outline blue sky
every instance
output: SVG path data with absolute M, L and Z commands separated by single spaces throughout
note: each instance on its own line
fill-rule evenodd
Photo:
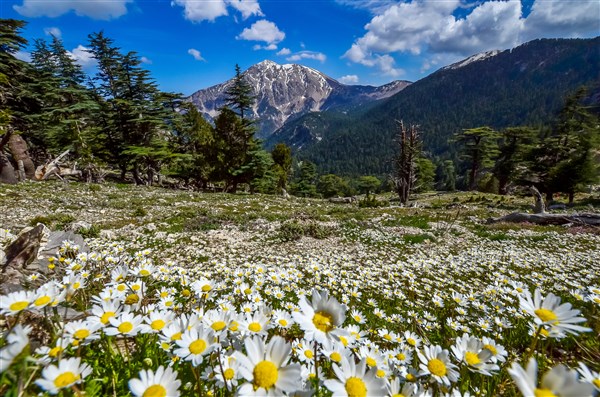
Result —
M 85 51 L 88 33 L 102 30 L 124 50 L 138 52 L 162 89 L 186 94 L 225 81 L 233 75 L 236 62 L 244 69 L 266 58 L 280 63 L 300 63 L 314 68 L 345 83 L 379 85 L 398 79 L 415 81 L 448 64 L 482 51 L 511 48 L 532 39 L 546 37 L 592 37 L 600 35 L 600 0 L 509 0 L 505 1 L 429 0 L 398 1 L 388 0 L 74 0 L 1 0 L 0 5 L 0 18 L 24 19 L 29 23 L 23 33 L 28 40 L 59 35 L 73 55 L 89 72 L 93 71 L 93 61 Z M 18 55 L 27 60 L 27 50 Z

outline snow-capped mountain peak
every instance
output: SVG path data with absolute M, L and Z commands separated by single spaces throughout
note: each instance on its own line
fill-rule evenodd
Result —
M 288 121 L 310 112 L 355 106 L 391 96 L 407 86 L 410 82 L 392 82 L 381 87 L 361 86 L 348 86 L 341 83 L 312 68 L 296 64 L 279 64 L 267 59 L 248 68 L 243 74 L 245 80 L 252 88 L 256 98 L 251 117 L 258 120 L 258 138 L 266 138 Z M 189 98 L 205 116 L 212 118 L 216 117 L 225 102 L 225 92 L 234 80 L 230 80 L 221 84 L 197 91 Z
M 443 66 L 442 70 L 456 69 L 464 67 L 474 62 L 478 62 L 495 56 L 501 52 L 500 50 L 491 50 L 493 51 L 488 51 L 476 54 L 469 57 L 463 60 L 444 67 Z

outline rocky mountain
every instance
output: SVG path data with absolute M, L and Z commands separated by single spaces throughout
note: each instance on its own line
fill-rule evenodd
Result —
M 395 81 L 379 87 L 354 85 L 345 85 L 318 71 L 308 67 L 296 64 L 289 64 L 281 65 L 269 60 L 265 60 L 249 68 L 243 73 L 244 77 L 253 89 L 256 99 L 252 112 L 252 117 L 258 120 L 258 129 L 257 138 L 268 138 L 276 130 L 284 125 L 287 121 L 292 120 L 310 112 L 327 111 L 335 110 L 341 112 L 379 100 L 387 98 L 399 92 L 411 83 L 406 81 Z M 226 90 L 232 85 L 232 80 L 195 92 L 189 98 L 205 116 L 211 119 L 217 116 L 219 110 L 224 104 Z
M 600 77 L 600 37 L 592 39 L 547 39 L 535 40 L 512 49 L 479 54 L 444 68 L 412 84 L 398 93 L 365 109 L 352 112 L 342 116 L 329 112 L 310 113 L 287 123 L 272 135 L 266 143 L 269 148 L 280 141 L 290 144 L 301 158 L 309 159 L 319 165 L 320 171 L 351 175 L 370 174 L 384 175 L 390 172 L 394 148 L 395 120 L 402 120 L 406 123 L 420 125 L 426 152 L 436 156 L 455 157 L 456 149 L 449 140 L 453 134 L 464 129 L 486 126 L 499 129 L 511 126 L 528 125 L 534 126 L 551 125 L 567 96 L 583 86 L 590 87 L 590 96 L 599 107 Z

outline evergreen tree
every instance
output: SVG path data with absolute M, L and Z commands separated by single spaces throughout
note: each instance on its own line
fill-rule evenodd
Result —
M 226 97 L 225 102 L 226 106 L 237 111 L 241 119 L 245 122 L 247 121 L 247 116 L 248 110 L 250 110 L 255 101 L 252 88 L 246 81 L 244 76 L 241 72 L 240 66 L 236 63 L 235 68 L 235 76 L 233 80 L 233 84 L 225 91 Z
M 336 196 L 346 196 L 350 195 L 351 190 L 348 182 L 341 177 L 337 175 L 333 174 L 326 174 L 319 177 L 316 187 L 318 193 L 322 195 L 324 198 L 328 198 Z
M 360 193 L 366 194 L 367 200 L 369 197 L 371 192 L 375 192 L 381 185 L 381 181 L 377 177 L 373 176 L 360 176 L 357 181 L 357 186 Z
M 316 187 L 317 171 L 316 165 L 310 161 L 304 160 L 299 165 L 299 174 L 296 182 L 291 185 L 291 190 L 292 194 L 303 197 L 316 197 L 317 195 Z
M 515 127 L 508 128 L 500 132 L 499 154 L 494 165 L 492 172 L 494 176 L 498 181 L 498 193 L 502 195 L 507 194 L 510 183 L 515 182 L 519 182 L 523 177 L 525 170 L 524 163 L 526 156 L 532 149 L 534 144 L 537 140 L 537 131 L 527 127 Z
M 436 189 L 444 191 L 456 191 L 456 171 L 454 163 L 452 160 L 446 160 L 438 164 L 436 171 Z
M 278 190 L 287 189 L 287 184 L 289 176 L 291 171 L 292 161 L 292 153 L 290 147 L 283 143 L 276 144 L 271 153 L 275 166 L 276 173 L 278 176 Z
M 60 39 L 54 37 L 50 46 L 43 40 L 36 40 L 32 54 L 32 64 L 39 74 L 34 88 L 44 104 L 42 111 L 32 117 L 32 122 L 48 148 L 56 152 L 61 152 L 66 149 L 71 149 L 75 157 L 89 161 L 98 147 L 94 147 L 95 129 L 93 122 L 94 113 L 99 109 L 96 103 L 92 98 L 91 93 L 83 84 L 85 76 L 80 66 L 69 56 Z
M 455 135 L 453 141 L 462 146 L 462 158 L 468 169 L 468 184 L 469 190 L 475 190 L 477 187 L 477 183 L 481 173 L 489 167 L 493 165 L 493 160 L 496 156 L 498 152 L 497 141 L 498 133 L 489 127 L 477 127 L 479 128 L 468 129 Z
M 432 161 L 424 157 L 419 157 L 416 161 L 416 181 L 414 191 L 419 193 L 431 191 L 435 188 L 434 184 L 435 180 L 435 166 Z

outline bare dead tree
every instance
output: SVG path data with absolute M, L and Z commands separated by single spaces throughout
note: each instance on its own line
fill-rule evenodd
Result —
M 415 187 L 416 177 L 416 161 L 421 149 L 421 142 L 417 125 L 412 125 L 407 129 L 402 121 L 396 120 L 398 127 L 396 138 L 394 140 L 397 146 L 397 152 L 394 161 L 394 166 L 395 174 L 391 177 L 395 190 L 399 197 L 401 203 L 405 205 L 408 201 L 411 193 Z

